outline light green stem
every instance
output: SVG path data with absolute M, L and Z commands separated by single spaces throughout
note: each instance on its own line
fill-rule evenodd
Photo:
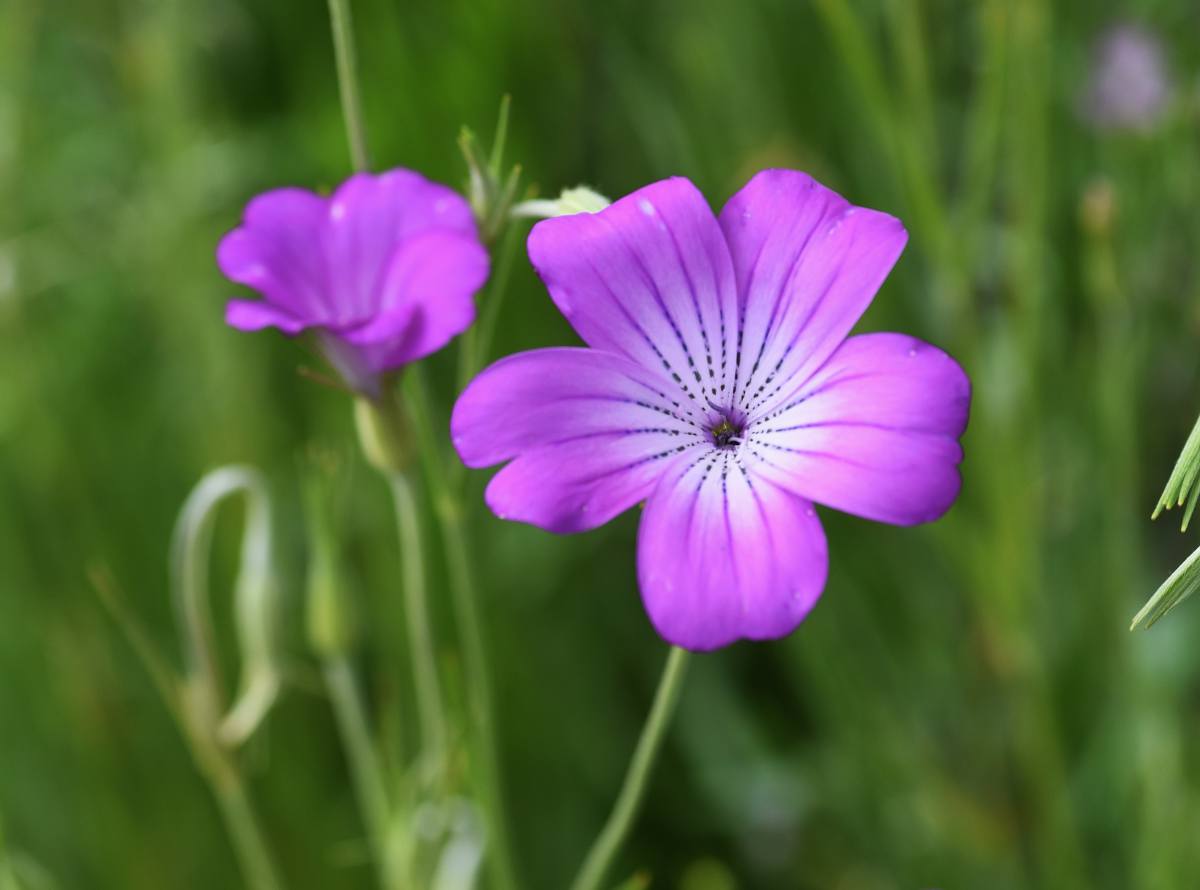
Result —
M 604 827 L 594 842 L 577 876 L 571 886 L 571 890 L 597 890 L 624 840 L 628 836 L 645 794 L 647 782 L 662 744 L 665 731 L 675 710 L 685 673 L 688 653 L 684 649 L 672 647 L 661 678 L 649 716 L 643 730 L 616 803 Z
M 370 166 L 357 72 L 357 63 L 350 5 L 350 0 L 328 0 L 333 36 L 341 103 L 353 165 L 356 171 L 365 171 Z
M 493 338 L 513 268 L 517 245 L 524 227 L 510 223 L 500 244 L 496 268 L 483 299 L 478 321 L 465 332 L 459 344 L 458 379 L 457 383 L 459 391 L 463 390 L 488 359 Z
M 185 682 L 176 675 L 151 637 L 129 609 L 112 580 L 105 572 L 97 570 L 92 573 L 92 580 L 104 604 L 147 669 L 168 711 L 179 727 L 198 770 L 206 780 L 218 802 L 223 821 L 235 850 L 246 882 L 251 890 L 282 890 L 284 885 L 247 790 L 235 754 L 221 744 L 213 720 L 197 720 L 202 716 L 212 717 L 208 710 L 189 707 Z
M 847 0 L 815 0 L 813 4 L 845 66 L 849 80 L 857 90 L 862 113 L 874 128 L 881 145 L 886 146 L 884 157 L 892 163 L 895 176 L 909 202 L 913 229 L 926 242 L 934 260 L 933 269 L 948 279 L 934 291 L 938 300 L 946 301 L 949 317 L 958 317 L 957 305 L 966 299 L 966 283 L 953 260 L 953 233 L 946 215 L 934 164 L 921 149 L 920 128 L 898 119 L 890 79 L 870 38 L 870 33 L 857 6 Z M 912 62 L 912 50 L 908 50 L 908 61 Z
M 386 780 L 373 743 L 360 688 L 353 667 L 345 655 L 327 657 L 323 665 L 324 676 L 358 801 L 368 833 L 373 857 L 380 874 L 380 884 L 386 890 L 403 886 L 389 876 L 387 841 L 388 822 L 390 810 L 386 792 Z
M 414 635 L 414 657 L 430 667 L 418 668 L 416 679 L 427 749 L 432 732 L 439 740 L 446 738 L 439 696 L 435 697 L 430 690 L 437 690 L 430 634 L 413 630 L 418 613 L 428 628 L 424 596 L 423 568 L 419 562 L 419 535 L 411 490 L 404 478 L 397 484 L 397 473 L 391 473 L 392 491 L 396 504 L 402 546 L 406 553 L 406 585 L 410 630 Z M 452 590 L 460 622 L 473 629 L 463 630 L 465 659 L 478 744 L 483 752 L 494 752 L 487 672 L 464 549 L 459 558 L 451 557 Z M 329 0 L 341 98 L 348 138 L 356 169 L 368 168 L 361 101 L 359 93 L 348 0 Z M 494 754 L 486 753 L 482 759 L 485 774 L 482 805 L 488 816 L 490 859 L 497 890 L 515 890 L 498 793 Z M 446 502 L 454 502 L 441 471 L 426 404 L 422 403 L 418 428 L 424 460 L 436 469 L 429 474 Z M 438 510 L 446 540 L 456 535 L 454 525 L 445 519 L 446 511 Z M 414 367 L 406 377 L 413 380 L 421 371 Z M 415 611 L 413 605 L 419 591 L 420 604 Z M 427 658 L 416 654 L 423 650 L 430 652 Z M 406 539 L 417 542 L 414 547 L 406 543 Z
M 450 476 L 439 457 L 427 392 L 420 367 L 412 367 L 405 376 L 405 395 L 412 414 L 420 451 L 429 479 L 446 555 L 450 590 L 462 647 L 471 733 L 470 739 L 475 767 L 475 790 L 486 819 L 488 838 L 488 864 L 495 890 L 515 890 L 519 886 L 509 840 L 498 758 L 497 735 L 488 662 L 468 541 L 459 492 L 460 475 Z
M 16 869 L 6 850 L 3 819 L 0 813 L 0 890 L 21 890 L 21 883 L 16 873 Z
M 395 508 L 402 562 L 405 609 L 420 721 L 424 765 L 432 776 L 440 767 L 445 750 L 446 722 L 443 710 L 428 605 L 418 508 L 409 479 L 403 472 L 393 471 L 388 476 Z
M 925 35 L 925 20 L 927 13 L 925 0 L 887 0 L 885 7 L 889 33 L 899 68 L 899 77 L 907 110 L 920 150 L 928 169 L 940 170 L 938 129 L 929 64 L 931 57 Z
M 469 682 L 468 705 L 476 737 L 475 744 L 479 764 L 478 791 L 487 814 L 494 877 L 498 890 L 513 890 L 516 886 L 504 811 L 494 720 L 494 710 L 486 651 L 478 609 L 478 596 L 470 563 L 463 524 L 455 506 L 443 520 L 453 603 L 464 650 L 464 668 Z
M 221 755 L 222 765 L 217 774 L 213 775 L 211 782 L 248 885 L 253 890 L 282 890 L 283 884 L 271 855 L 256 812 L 248 795 L 240 772 Z

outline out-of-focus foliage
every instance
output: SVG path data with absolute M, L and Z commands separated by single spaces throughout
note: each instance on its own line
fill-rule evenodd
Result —
M 1128 634 L 1129 617 L 1191 547 L 1148 514 L 1200 404 L 1200 36 L 1200 12 L 1187 0 L 1116 4 L 1069 0 L 762 0 L 363 2 L 354 4 L 372 156 L 455 183 L 464 175 L 454 141 L 462 124 L 487 132 L 502 93 L 513 94 L 509 152 L 546 196 L 583 182 L 612 197 L 669 174 L 687 174 L 718 204 L 764 165 L 803 167 L 852 199 L 903 217 L 912 242 L 863 326 L 911 331 L 954 352 L 976 384 L 961 503 L 938 525 L 902 531 L 826 513 L 833 567 L 824 600 L 793 638 L 698 658 L 622 874 L 648 873 L 655 888 L 1107 888 L 1192 886 L 1200 865 L 1193 829 L 1200 814 L 1200 608 L 1189 602 L 1148 633 Z M 291 888 L 370 887 L 372 878 L 326 701 L 305 690 L 304 551 L 297 459 L 311 444 L 343 449 L 354 435 L 347 398 L 295 373 L 316 360 L 282 337 L 229 331 L 212 250 L 255 190 L 290 183 L 328 188 L 349 170 L 324 3 L 292 0 L 13 0 L 0 6 L 0 838 L 0 873 L 39 887 L 147 889 L 237 887 L 238 875 L 214 805 L 142 668 L 97 603 L 86 570 L 104 564 L 163 645 L 172 638 L 165 562 L 175 510 L 204 471 L 232 461 L 263 467 L 275 489 L 293 684 L 247 751 L 255 790 Z M 610 805 L 664 656 L 635 593 L 633 515 L 587 535 L 559 539 L 475 513 L 514 837 L 529 888 L 562 887 Z M 361 465 L 345 495 L 340 531 L 365 620 L 372 699 L 384 710 L 410 709 L 387 492 Z M 1131 131 L 1088 124 L 1093 42 L 1123 17 L 1158 35 L 1172 89 L 1153 124 Z M 517 262 L 495 353 L 573 340 L 525 262 Z M 231 584 L 237 561 L 237 529 L 217 529 L 214 584 Z M 442 411 L 452 398 L 453 358 L 428 362 Z M 455 650 L 443 647 L 445 671 L 460 670 Z

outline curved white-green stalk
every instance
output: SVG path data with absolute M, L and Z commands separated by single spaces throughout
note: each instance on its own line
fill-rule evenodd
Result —
M 272 525 L 270 501 L 261 474 L 252 468 L 230 465 L 211 471 L 194 487 L 177 519 L 171 551 L 172 591 L 183 646 L 186 705 L 192 718 L 213 729 L 223 744 L 237 747 L 252 735 L 278 696 L 282 680 L 278 647 L 278 592 L 272 561 Z M 212 536 L 218 507 L 239 493 L 248 499 L 240 562 L 234 589 L 234 619 L 241 660 L 239 690 L 233 705 L 224 713 L 210 618 L 208 571 Z

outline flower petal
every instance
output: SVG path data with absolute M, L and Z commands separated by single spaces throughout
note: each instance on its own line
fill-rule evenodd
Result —
M 242 224 L 222 238 L 217 253 L 218 266 L 228 279 L 257 290 L 271 303 L 299 318 L 318 320 L 327 317 L 329 309 L 325 296 L 325 271 L 321 254 L 314 247 L 325 212 L 325 201 L 314 193 L 298 188 L 285 188 L 267 192 L 253 199 L 245 208 Z
M 487 490 L 487 504 L 502 518 L 526 522 L 561 534 L 597 527 L 645 498 L 671 461 L 686 458 L 689 451 L 709 447 L 702 430 L 680 412 L 679 404 L 663 393 L 661 380 L 625 357 L 592 349 L 556 348 L 516 354 L 494 364 L 476 378 L 458 400 L 451 420 L 452 441 L 468 466 L 485 466 L 516 457 L 494 477 Z
M 418 359 L 439 349 L 469 326 L 475 318 L 475 294 L 487 279 L 489 268 L 489 255 L 476 238 L 447 230 L 434 230 L 406 240 L 394 254 L 381 287 L 378 313 L 366 324 L 340 332 L 345 341 L 364 347 L 369 365 L 375 370 L 383 371 Z
M 599 434 L 622 434 L 644 443 L 651 454 L 656 433 L 672 441 L 674 447 L 704 442 L 703 430 L 681 413 L 679 403 L 663 392 L 658 378 L 623 356 L 598 350 L 578 348 L 549 348 L 516 354 L 498 361 L 477 376 L 458 399 L 450 422 L 453 442 L 466 466 L 474 467 L 489 466 L 514 457 L 527 450 Z
M 486 489 L 485 498 L 490 509 L 501 519 L 525 522 L 554 533 L 569 534 L 597 528 L 646 498 L 671 463 L 686 459 L 701 446 L 678 444 L 679 440 L 666 434 L 651 432 L 635 434 L 621 433 L 596 433 L 526 451 L 497 473 Z
M 718 225 L 702 195 L 687 179 L 676 178 L 654 183 L 619 200 L 602 211 L 544 220 L 534 227 L 528 241 L 529 256 L 561 312 L 590 346 L 627 356 L 682 391 L 690 412 L 703 413 L 710 399 L 727 400 L 735 360 L 736 296 L 732 264 Z
M 373 318 L 377 313 L 385 296 L 384 284 L 397 244 L 422 232 L 433 229 L 449 230 L 471 238 L 475 238 L 475 228 L 470 208 L 465 199 L 449 188 L 432 182 L 411 170 L 397 169 L 381 174 L 357 173 L 341 185 L 330 199 L 322 233 L 325 257 L 330 271 L 331 298 L 337 309 L 337 323 L 347 325 Z
M 289 335 L 295 335 L 307 328 L 308 323 L 283 309 L 263 300 L 250 301 L 242 300 L 230 300 L 226 306 L 226 324 L 243 331 L 256 331 L 268 327 L 274 327 Z
M 794 630 L 812 608 L 824 587 L 828 565 L 825 536 L 812 504 L 747 472 L 729 451 L 675 465 L 649 496 L 639 531 L 638 550 L 639 583 L 649 618 L 666 641 L 693 650 L 711 650 L 740 639 L 780 638 Z
M 740 359 L 736 383 L 739 406 L 750 416 L 770 409 L 787 395 L 793 380 L 797 385 L 818 368 L 847 335 L 871 301 L 903 249 L 908 236 L 899 221 L 886 214 L 853 206 L 802 172 L 769 169 L 758 174 L 728 202 L 719 217 L 736 269 L 741 317 Z
M 958 466 L 963 455 L 957 439 L 966 427 L 971 387 L 963 369 L 946 353 L 913 337 L 886 333 L 850 337 L 794 398 L 751 426 L 746 447 L 754 469 L 806 498 L 870 519 L 901 525 L 917 524 L 938 518 L 953 504 L 961 484 Z

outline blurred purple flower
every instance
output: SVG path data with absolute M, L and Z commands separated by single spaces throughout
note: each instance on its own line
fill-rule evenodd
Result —
M 960 488 L 958 441 L 968 414 L 969 383 L 961 368 L 944 352 L 908 336 L 886 333 L 847 337 L 903 249 L 908 235 L 895 217 L 851 205 L 801 172 L 770 170 L 757 175 L 715 216 L 692 183 L 679 177 L 649 185 L 597 213 L 562 217 L 537 223 L 529 238 L 528 253 L 556 304 L 590 348 L 549 348 L 509 356 L 482 372 L 460 397 L 451 420 L 454 443 L 465 464 L 476 468 L 511 461 L 490 481 L 485 498 L 496 515 L 561 533 L 592 529 L 645 500 L 638 545 L 639 583 L 651 622 L 667 641 L 694 650 L 714 649 L 742 638 L 775 638 L 791 632 L 814 605 L 827 579 L 827 544 L 812 501 L 902 526 L 933 520 L 948 510 Z
M 225 320 L 245 332 L 272 326 L 291 336 L 310 329 L 319 333 L 323 350 L 352 388 L 374 395 L 380 374 L 435 352 L 472 323 L 475 313 L 474 294 L 487 278 L 489 258 L 478 238 L 471 210 L 464 197 L 411 171 L 399 169 L 376 175 L 361 173 L 348 178 L 328 199 L 301 188 L 284 188 L 260 194 L 245 207 L 242 224 L 223 238 L 216 254 L 223 275 L 260 293 L 264 300 L 230 300 Z
M 1170 95 L 1170 84 L 1161 41 L 1150 30 L 1132 23 L 1123 23 L 1111 27 L 1100 37 L 1094 48 L 1084 109 L 1088 118 L 1101 128 L 1149 130 L 1161 119 Z

